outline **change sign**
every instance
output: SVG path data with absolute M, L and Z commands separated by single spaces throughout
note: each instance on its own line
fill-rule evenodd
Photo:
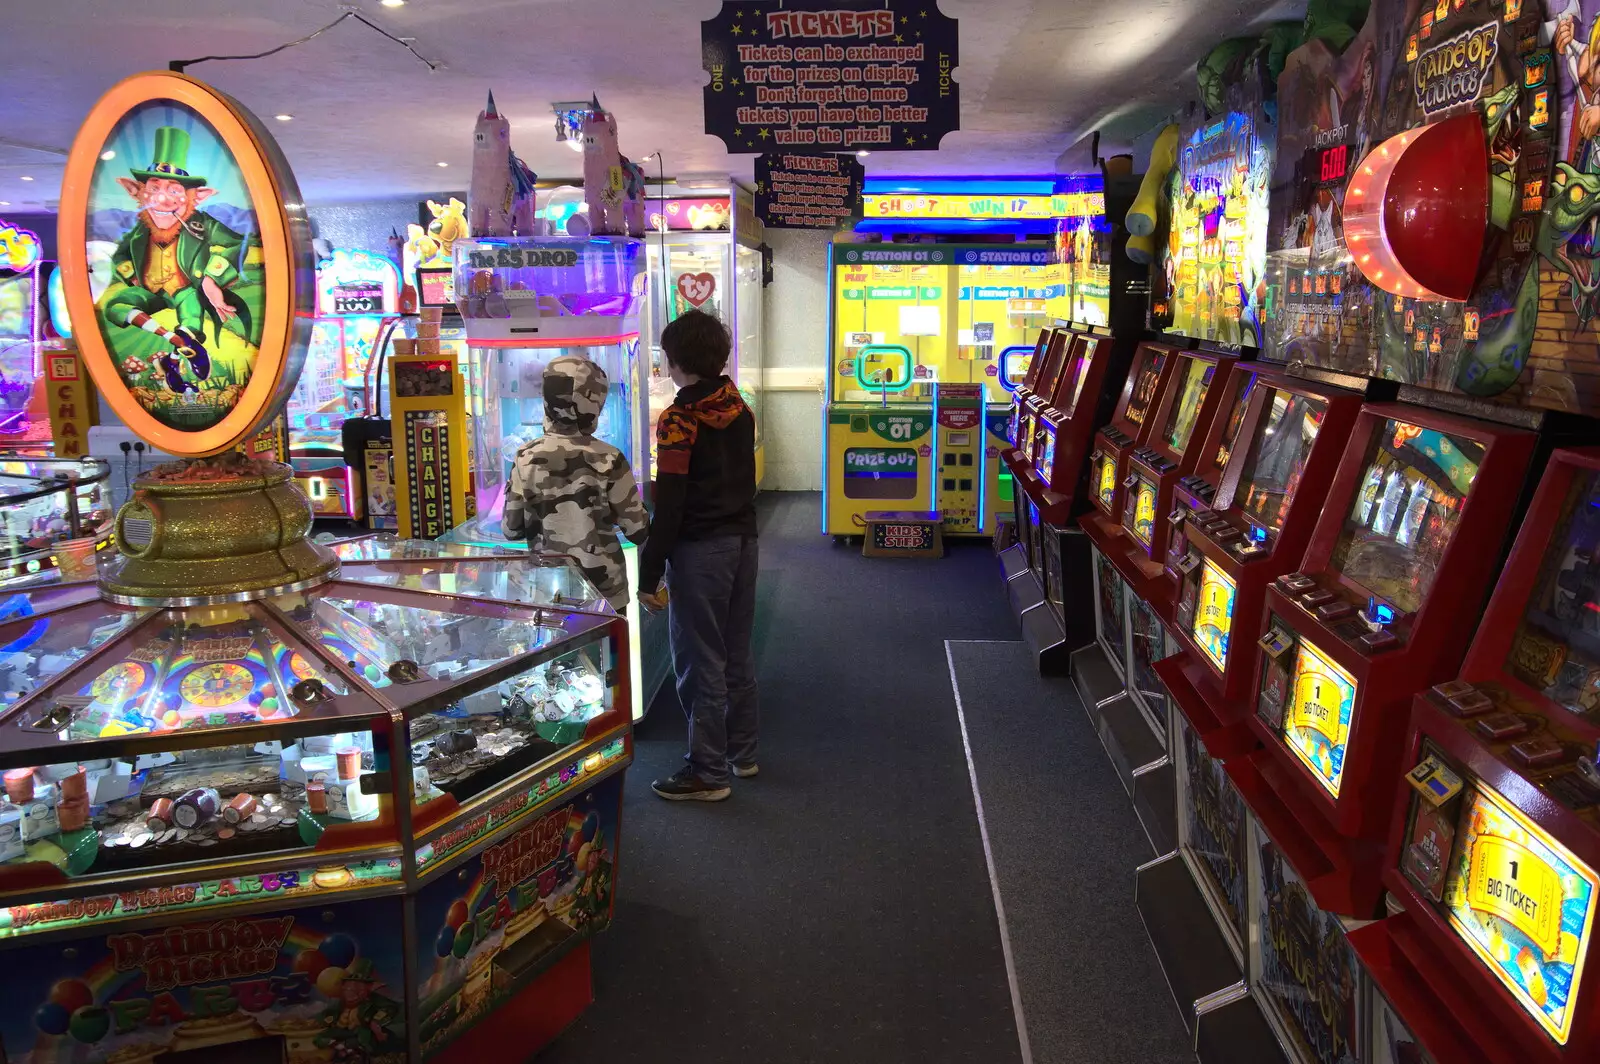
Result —
M 722 12 L 702 24 L 703 65 L 710 75 L 705 94 L 706 132 L 721 138 L 731 153 L 936 150 L 944 134 L 959 127 L 957 21 L 940 13 L 934 0 L 785 0 L 781 7 L 776 0 L 724 0 Z

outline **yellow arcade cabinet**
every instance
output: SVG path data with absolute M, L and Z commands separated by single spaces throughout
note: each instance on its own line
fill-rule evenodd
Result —
M 1009 412 L 1009 393 L 1002 381 L 1002 354 L 1025 346 L 1030 353 L 1052 289 L 1052 250 L 1045 244 L 891 244 L 837 243 L 830 248 L 832 287 L 825 449 L 824 533 L 838 537 L 862 535 L 866 512 L 887 509 L 940 511 L 945 535 L 993 535 L 999 513 L 1009 511 L 998 457 Z

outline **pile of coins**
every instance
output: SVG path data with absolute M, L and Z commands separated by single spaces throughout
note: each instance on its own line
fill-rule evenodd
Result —
M 169 808 L 168 799 L 160 799 L 147 810 L 135 799 L 127 799 L 108 805 L 104 816 L 100 818 L 101 846 L 113 849 L 123 847 L 137 850 L 149 847 L 212 846 L 241 834 L 251 834 L 296 827 L 301 803 L 290 800 L 282 794 L 255 795 L 251 813 L 239 817 L 211 816 L 189 828 L 181 827 L 149 814 Z M 224 808 L 225 814 L 249 803 L 235 803 Z M 230 795 L 230 802 L 238 796 Z
M 427 738 L 414 742 L 412 748 L 413 763 L 426 767 L 434 786 L 445 789 L 533 743 L 545 743 L 536 733 L 520 723 L 507 723 L 496 716 L 478 716 L 450 722 L 450 730 L 436 732 Z M 463 732 L 468 731 L 477 740 L 473 745 Z

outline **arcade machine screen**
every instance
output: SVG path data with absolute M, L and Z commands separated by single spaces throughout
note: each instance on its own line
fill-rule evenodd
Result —
M 1181 378 L 1179 386 L 1180 390 L 1169 414 L 1163 432 L 1167 444 L 1175 452 L 1181 455 L 1187 447 L 1216 369 L 1216 364 L 1203 360 L 1185 357 L 1179 371 Z
M 1203 562 L 1196 612 L 1193 623 L 1193 635 L 1195 642 L 1209 661 L 1220 671 L 1226 668 L 1234 604 L 1237 592 L 1237 584 L 1223 569 L 1208 559 Z
M 1452 856 L 1444 872 L 1443 904 L 1450 925 L 1536 1022 L 1557 1044 L 1565 1045 L 1570 1034 L 1586 956 L 1594 927 L 1600 878 L 1500 794 L 1477 780 L 1466 789 L 1455 825 L 1441 825 L 1454 835 Z
M 1279 388 L 1274 394 L 1265 421 L 1253 441 L 1235 491 L 1234 502 L 1250 521 L 1252 538 L 1265 546 L 1279 532 L 1310 455 L 1326 412 L 1326 404 L 1317 399 Z
M 1477 474 L 1485 449 L 1476 441 L 1390 419 L 1384 422 L 1370 441 L 1357 493 L 1332 554 L 1331 568 L 1371 597 L 1371 611 L 1395 620 L 1417 613 L 1425 600 Z M 1298 641 L 1287 693 L 1282 735 L 1291 753 L 1334 798 L 1339 797 L 1358 686 L 1356 679 L 1309 639 Z
M 1460 514 L 1485 452 L 1477 441 L 1389 419 L 1370 443 L 1360 486 L 1333 552 L 1332 567 L 1353 583 L 1393 608 L 1396 615 L 1416 613 L 1431 587 L 1437 567 L 1455 531 Z
M 1125 419 L 1134 426 L 1143 426 L 1154 401 L 1166 360 L 1165 352 L 1148 352 L 1133 381 L 1124 413 Z M 1103 455 L 1099 468 L 1093 472 L 1096 497 L 1101 507 L 1109 513 L 1113 512 L 1118 472 L 1117 455 L 1113 452 Z
M 399 308 L 399 273 L 391 261 L 382 256 L 355 249 L 336 248 L 316 274 L 316 310 L 305 365 L 287 406 L 291 465 L 317 516 L 359 519 L 365 514 L 365 495 L 344 459 L 343 429 L 346 418 L 366 416 L 366 375 L 373 361 L 385 315 L 395 315 Z
M 1062 398 L 1056 405 L 1065 418 L 1071 418 L 1082 395 L 1084 385 L 1097 348 L 1098 341 L 1087 337 L 1075 346 L 1074 360 L 1071 367 L 1070 387 L 1062 394 Z
M 1566 506 L 1563 523 L 1555 541 L 1557 549 L 1546 556 L 1505 663 L 1506 671 L 1535 691 L 1591 723 L 1600 722 L 1600 473 L 1591 471 L 1575 478 Z
M 1156 353 L 1146 360 L 1135 379 L 1133 389 L 1125 411 L 1125 418 L 1136 425 L 1143 425 L 1155 396 L 1164 364 L 1164 359 L 1160 353 Z

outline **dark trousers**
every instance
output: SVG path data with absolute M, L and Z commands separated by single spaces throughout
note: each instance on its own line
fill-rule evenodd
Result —
M 756 762 L 758 727 L 757 689 L 752 646 L 758 561 L 757 537 L 749 534 L 679 542 L 672 550 L 668 570 L 670 637 L 677 692 L 688 721 L 688 764 L 703 782 L 721 786 L 729 781 L 729 764 L 750 765 Z

